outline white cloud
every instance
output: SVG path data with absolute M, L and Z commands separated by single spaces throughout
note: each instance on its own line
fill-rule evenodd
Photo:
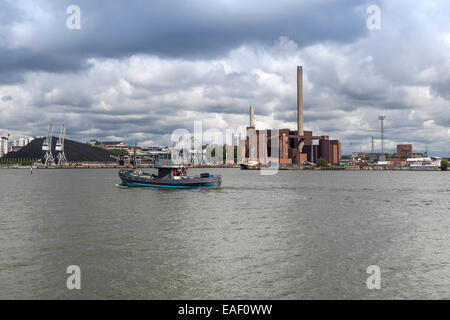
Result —
M 253 105 L 256 110 L 256 123 L 259 128 L 296 128 L 296 65 L 304 65 L 305 127 L 318 135 L 326 134 L 343 142 L 344 151 L 349 152 L 351 142 L 353 147 L 361 145 L 362 150 L 370 150 L 370 136 L 379 137 L 378 115 L 386 114 L 386 146 L 391 149 L 398 143 L 413 143 L 416 150 L 427 147 L 432 151 L 448 154 L 450 115 L 450 54 L 448 48 L 449 23 L 442 12 L 446 4 L 438 2 L 433 5 L 405 2 L 401 5 L 389 2 L 382 6 L 382 29 L 345 43 L 325 40 L 305 45 L 280 33 L 270 44 L 250 40 L 214 56 L 175 57 L 152 53 L 135 53 L 112 56 L 91 55 L 86 60 L 90 68 L 76 72 L 24 71 L 24 82 L 13 85 L 0 85 L 0 97 L 12 97 L 0 100 L 0 134 L 7 131 L 20 135 L 44 135 L 50 122 L 66 124 L 68 136 L 81 140 L 92 138 L 135 141 L 166 145 L 172 131 L 177 128 L 192 129 L 194 120 L 203 120 L 205 130 L 212 129 L 241 128 L 248 124 L 248 106 Z M 37 15 L 16 24 L 14 36 L 16 48 L 22 46 L 30 36 L 39 37 L 27 27 L 27 21 L 42 20 L 49 25 L 53 17 L 38 10 Z

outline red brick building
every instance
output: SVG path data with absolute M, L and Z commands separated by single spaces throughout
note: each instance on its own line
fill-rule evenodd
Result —
M 278 162 L 281 164 L 302 164 L 306 162 L 317 162 L 318 158 L 322 158 L 331 164 L 339 164 L 341 157 L 341 143 L 337 140 L 329 140 L 329 136 L 314 136 L 311 131 L 304 131 L 303 140 L 304 143 L 302 153 L 299 152 L 298 145 L 299 136 L 297 131 L 292 131 L 289 129 L 279 129 L 276 136 L 278 140 L 278 150 L 276 148 L 276 143 L 273 143 L 272 130 L 257 130 L 253 127 L 247 127 L 247 135 L 246 140 L 240 141 L 241 145 L 246 145 L 243 149 L 243 162 L 256 161 L 261 164 L 268 164 L 271 162 Z M 320 143 L 313 145 L 315 140 Z M 274 153 L 278 151 L 278 154 Z
M 400 157 L 404 157 L 411 158 L 413 154 L 412 144 L 400 144 L 398 145 L 397 146 L 397 151 L 396 155 Z

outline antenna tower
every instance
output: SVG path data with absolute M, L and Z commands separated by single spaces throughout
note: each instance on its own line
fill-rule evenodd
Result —
M 386 116 L 379 116 L 378 119 L 379 120 L 381 121 L 381 153 L 384 154 L 384 121 L 386 118 Z
M 373 155 L 374 151 L 374 138 L 372 135 L 371 140 L 371 152 Z

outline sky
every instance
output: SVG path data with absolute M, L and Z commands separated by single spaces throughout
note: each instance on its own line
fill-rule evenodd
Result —
M 56 136 L 61 124 L 65 124 L 68 138 L 80 141 L 92 140 L 117 140 L 144 145 L 169 145 L 172 132 L 177 129 L 193 131 L 194 121 L 202 121 L 203 130 L 237 130 L 249 125 L 249 105 L 255 106 L 255 121 L 257 129 L 286 128 L 296 129 L 296 67 L 302 65 L 304 72 L 304 113 L 305 129 L 341 141 L 343 153 L 371 150 L 371 137 L 375 138 L 375 150 L 380 151 L 380 115 L 385 115 L 385 148 L 394 152 L 396 144 L 412 143 L 416 152 L 428 150 L 433 155 L 450 156 L 450 1 L 362 0 L 280 0 L 276 1 L 256 0 L 177 1 L 157 0 L 78 1 L 0 0 L 0 136 L 10 133 L 12 137 L 45 136 L 51 123 L 55 126 Z M 367 10 L 373 4 L 380 8 L 379 29 L 368 29 L 367 21 L 373 13 Z M 69 29 L 66 21 L 73 22 L 72 11 L 66 12 L 71 4 L 80 7 L 80 29 Z

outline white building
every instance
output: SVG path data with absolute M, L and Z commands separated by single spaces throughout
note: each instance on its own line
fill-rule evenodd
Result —
M 20 140 L 15 140 L 13 146 L 15 146 L 24 147 L 25 145 L 25 139 L 23 138 L 18 139 Z
M 35 139 L 34 137 L 28 137 L 26 138 L 20 138 L 19 140 L 15 140 L 13 143 L 13 146 L 18 147 L 23 147 L 27 145 Z
M 32 142 L 35 138 L 36 137 L 29 137 L 25 139 L 25 145 L 27 145 Z
M 8 153 L 8 138 L 6 137 L 0 137 L 0 157 L 2 157 L 6 154 Z

